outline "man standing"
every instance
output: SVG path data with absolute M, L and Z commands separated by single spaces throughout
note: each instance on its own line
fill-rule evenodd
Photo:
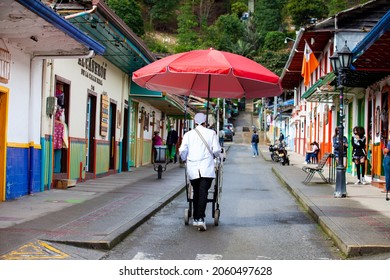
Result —
M 178 140 L 178 134 L 176 130 L 173 130 L 175 129 L 171 127 L 170 131 L 168 133 L 166 142 L 168 150 L 168 154 L 170 162 L 174 162 L 175 163 L 177 162 L 176 149 L 176 144 Z
M 213 130 L 206 128 L 206 115 L 202 113 L 197 113 L 194 118 L 196 126 L 196 128 L 184 134 L 182 142 L 179 151 L 181 159 L 186 162 L 187 168 L 186 172 L 193 188 L 193 225 L 198 227 L 199 230 L 204 231 L 206 230 L 206 223 L 204 222 L 208 191 L 211 186 L 213 180 L 216 176 L 214 166 L 215 168 L 214 158 L 220 156 L 221 148 L 219 144 L 216 132 Z

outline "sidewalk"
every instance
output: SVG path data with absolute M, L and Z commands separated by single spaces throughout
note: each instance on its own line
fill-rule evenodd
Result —
M 281 164 L 272 162 L 269 151 L 268 146 L 262 145 L 260 148 L 261 154 L 265 160 L 270 161 L 274 165 L 272 169 L 274 173 L 301 204 L 304 208 L 321 227 L 334 241 L 337 246 L 347 257 L 351 257 L 370 254 L 376 254 L 390 252 L 390 202 L 385 200 L 385 194 L 382 189 L 369 184 L 363 185 L 354 185 L 357 179 L 348 173 L 346 174 L 347 186 L 347 198 L 334 198 L 335 184 L 327 184 L 316 174 L 308 185 L 302 183 L 307 174 L 301 170 L 304 165 L 305 157 L 289 150 L 290 162 L 290 166 L 282 166 Z M 324 175 L 328 174 L 328 170 L 324 170 Z
M 26 245 L 42 241 L 51 244 L 69 244 L 81 247 L 106 250 L 111 248 L 170 201 L 184 189 L 184 169 L 177 164 L 169 164 L 161 179 L 157 180 L 157 174 L 150 165 L 106 177 L 79 183 L 75 187 L 64 190 L 54 189 L 22 198 L 14 201 L 0 203 L 0 259 L 33 259 L 23 254 Z M 313 218 L 334 241 L 338 247 L 347 257 L 390 252 L 390 202 L 385 201 L 385 195 L 379 188 L 368 185 L 347 184 L 347 198 L 333 198 L 334 185 L 325 184 L 316 174 L 309 185 L 301 183 L 306 176 L 302 169 L 304 157 L 290 151 L 290 167 L 271 162 L 268 147 L 263 144 L 259 147 L 262 156 L 271 166 L 273 172 L 297 199 Z M 352 178 L 347 175 L 348 182 L 354 182 Z M 51 257 L 43 256 L 45 260 Z

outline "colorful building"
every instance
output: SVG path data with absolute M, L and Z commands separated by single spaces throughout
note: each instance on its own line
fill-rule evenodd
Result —
M 390 4 L 386 1 L 379 0 L 370 2 L 339 13 L 323 21 L 299 30 L 291 48 L 292 49 L 289 59 L 281 76 L 283 89 L 287 92 L 293 92 L 295 105 L 291 115 L 289 126 L 295 131 L 294 140 L 294 151 L 304 155 L 310 142 L 317 141 L 320 145 L 320 157 L 326 152 L 333 152 L 332 141 L 335 129 L 340 123 L 340 105 L 342 105 L 344 133 L 350 143 L 353 127 L 358 126 L 364 127 L 366 132 L 368 157 L 366 172 L 373 180 L 378 179 L 384 174 L 381 168 L 382 155 L 381 148 L 388 139 L 388 88 L 390 71 L 388 46 L 389 12 Z M 347 71 L 344 83 L 344 102 L 341 104 L 337 78 L 331 67 L 329 58 L 337 51 L 342 49 L 346 43 L 353 54 L 352 68 Z M 305 46 L 307 43 L 320 65 L 309 75 L 310 81 L 306 87 L 301 73 Z M 352 161 L 352 149 L 349 143 L 347 167 L 347 172 L 356 173 L 355 167 Z

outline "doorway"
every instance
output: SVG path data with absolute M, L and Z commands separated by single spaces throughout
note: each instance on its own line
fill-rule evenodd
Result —
M 125 104 L 123 120 L 124 118 L 123 126 L 123 130 L 122 149 L 122 171 L 129 171 L 129 166 L 128 161 L 129 155 L 128 151 L 129 151 L 129 112 L 128 105 L 127 107 Z
M 110 103 L 109 118 L 110 122 L 109 129 L 109 154 L 110 152 L 109 159 L 109 169 L 115 171 L 116 163 L 116 118 L 117 104 L 111 101 Z
M 68 134 L 69 128 L 68 123 L 69 125 L 70 99 L 70 84 L 60 80 L 61 79 L 56 79 L 56 90 L 55 95 L 57 99 L 57 109 L 55 114 L 54 129 L 53 137 L 54 147 L 54 179 L 63 179 L 68 177 L 67 173 L 68 171 L 68 160 L 69 138 Z
M 86 126 L 86 158 L 85 167 L 86 175 L 87 179 L 93 178 L 95 171 L 95 144 L 94 139 L 95 141 L 96 121 L 96 116 L 97 96 L 94 92 L 88 91 L 87 105 Z

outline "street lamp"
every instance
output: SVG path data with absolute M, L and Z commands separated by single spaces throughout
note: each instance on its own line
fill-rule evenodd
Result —
M 341 51 L 337 52 L 337 47 L 335 53 L 329 58 L 334 72 L 338 77 L 338 88 L 340 91 L 339 126 L 339 133 L 338 164 L 336 170 L 336 183 L 334 195 L 335 198 L 343 198 L 347 196 L 346 188 L 346 184 L 345 167 L 343 162 L 344 152 L 343 138 L 344 136 L 344 91 L 344 85 L 346 81 L 346 71 L 350 68 L 352 61 L 352 53 L 347 45 L 347 41 L 345 41 L 345 45 Z

